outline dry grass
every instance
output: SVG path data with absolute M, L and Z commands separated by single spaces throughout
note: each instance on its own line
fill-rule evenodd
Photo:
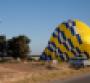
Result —
M 26 64 L 22 63 L 10 63 L 0 64 L 0 83 L 38 83 L 49 82 L 53 80 L 61 79 L 62 80 L 70 78 L 74 76 L 76 76 L 88 73 L 90 72 L 90 68 L 89 67 L 87 68 L 82 68 L 78 70 L 73 69 L 68 67 L 68 64 L 64 63 L 62 63 L 55 66 L 57 67 L 53 69 L 49 69 L 48 70 L 47 65 L 41 65 L 40 63 L 36 63 L 33 62 L 29 63 L 24 63 Z

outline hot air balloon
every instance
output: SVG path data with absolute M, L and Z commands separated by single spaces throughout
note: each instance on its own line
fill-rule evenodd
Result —
M 58 56 L 61 59 L 59 60 L 65 61 L 73 57 L 86 57 L 88 59 L 90 55 L 90 27 L 83 22 L 79 20 L 69 20 L 64 22 L 63 22 L 56 27 L 50 38 L 50 41 L 49 39 L 48 44 L 44 50 L 41 56 L 40 57 L 41 60 L 50 60 L 57 59 Z

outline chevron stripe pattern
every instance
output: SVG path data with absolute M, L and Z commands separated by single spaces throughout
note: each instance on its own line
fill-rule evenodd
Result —
M 54 31 L 51 36 L 47 46 L 44 50 L 40 58 L 43 60 L 50 60 L 57 59 L 58 56 L 62 61 L 64 61 L 70 59 L 68 58 L 77 57 L 89 57 L 90 53 L 89 50 L 90 52 L 90 40 L 89 42 L 90 38 L 90 30 L 89 26 L 88 26 L 82 22 L 78 20 L 69 20 L 65 22 L 64 22 L 59 25 L 58 26 Z

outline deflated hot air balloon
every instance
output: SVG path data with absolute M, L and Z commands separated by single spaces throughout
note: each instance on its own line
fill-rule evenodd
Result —
M 40 58 L 43 60 L 50 60 L 57 59 L 58 56 L 61 60 L 65 61 L 63 60 L 68 60 L 69 58 L 76 57 L 86 57 L 88 59 L 90 55 L 90 27 L 81 21 L 77 20 L 69 20 L 67 21 L 62 23 L 56 27 L 53 33 L 52 34 L 47 46 L 44 50 Z

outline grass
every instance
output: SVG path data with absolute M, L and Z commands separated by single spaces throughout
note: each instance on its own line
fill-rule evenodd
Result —
M 48 82 L 47 83 L 53 80 L 56 80 L 61 79 L 62 80 L 70 78 L 74 76 L 76 76 L 88 73 L 89 71 L 90 73 L 90 68 L 88 68 L 77 70 L 72 69 L 68 68 L 67 67 L 67 66 L 60 67 L 60 65 L 58 65 L 59 67 L 59 69 L 55 70 L 57 69 L 51 70 L 47 70 L 49 69 L 42 70 L 38 72 L 34 72 L 31 77 L 26 77 L 25 79 L 21 80 L 20 80 L 14 83 L 41 83 L 46 82 L 44 83 Z M 64 65 L 63 63 L 61 66 Z M 66 64 L 65 63 L 65 65 L 66 65 Z
M 0 67 L 2 67 L 3 67 L 1 71 L 1 68 L 0 69 L 0 72 L 3 72 L 1 73 L 8 71 L 9 73 L 9 68 L 11 73 L 11 71 L 14 72 L 14 70 L 16 71 L 15 72 L 15 73 L 10 74 L 11 76 L 15 76 L 13 77 L 17 80 L 12 81 L 14 82 L 9 81 L 10 79 L 8 81 L 7 83 L 42 83 L 44 83 L 42 82 L 47 83 L 51 81 L 61 79 L 61 80 L 70 78 L 74 76 L 82 75 L 83 74 L 90 73 L 90 69 L 89 67 L 78 69 L 80 70 L 76 70 L 71 68 L 70 69 L 67 63 L 63 63 L 55 65 L 55 67 L 50 68 L 52 69 L 47 68 L 47 64 L 46 63 L 42 64 L 42 62 L 40 63 L 30 62 L 26 64 L 22 63 L 20 63 L 14 64 L 16 63 L 9 64 L 11 63 L 7 64 L 8 63 L 0 65 Z M 25 68 L 26 66 L 29 70 L 30 71 L 24 70 Z M 5 67 L 7 67 L 8 64 L 9 67 L 8 67 L 6 71 Z M 21 67 L 21 68 L 19 71 L 18 68 L 19 68 Z M 22 72 L 22 68 L 24 68 L 23 71 Z M 6 82 L 0 82 L 2 83 L 6 83 Z M 10 66 L 14 65 L 13 66 L 13 67 Z M 17 69 L 15 70 L 15 69 L 15 67 Z M 5 69 L 4 72 L 3 69 L 4 69 Z M 13 74 L 15 75 L 11 75 Z M 9 75 L 7 76 L 9 77 Z

